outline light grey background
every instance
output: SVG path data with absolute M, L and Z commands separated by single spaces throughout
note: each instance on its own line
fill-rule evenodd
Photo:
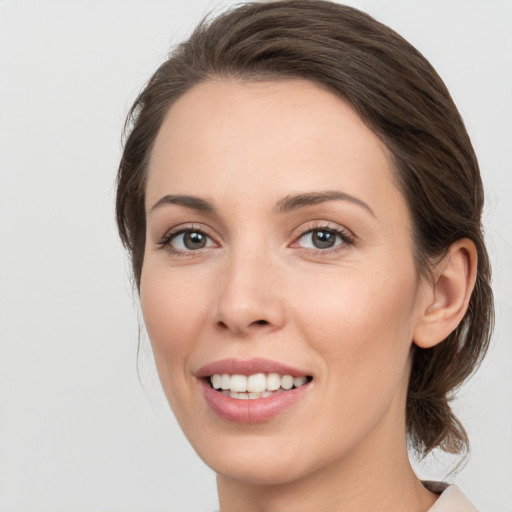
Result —
M 216 504 L 214 476 L 195 456 L 165 406 L 143 344 L 141 371 L 146 393 L 138 382 L 136 369 L 137 319 L 125 259 L 116 236 L 113 218 L 114 178 L 120 151 L 120 135 L 124 117 L 138 90 L 163 58 L 171 44 L 184 38 L 207 10 L 232 3 L 201 0 L 174 1 L 48 1 L 2 0 L 0 4 L 0 512 L 89 512 L 212 511 Z M 441 73 L 462 113 L 478 154 L 487 191 L 486 221 L 488 241 L 494 265 L 497 323 L 492 351 L 475 379 L 461 390 L 456 406 L 474 444 L 470 463 L 454 479 L 484 512 L 512 511 L 512 221 L 510 195 L 512 188 L 512 34 L 512 2 L 508 0 L 355 0 L 347 3 L 362 8 L 394 28 L 419 48 Z M 419 470 L 422 476 L 443 478 L 446 474 L 441 461 L 429 459 Z

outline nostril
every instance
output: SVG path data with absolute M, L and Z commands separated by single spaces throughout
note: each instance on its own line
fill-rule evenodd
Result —
M 239 334 L 248 334 L 253 328 L 257 330 L 260 328 L 267 328 L 273 324 L 272 322 L 264 319 L 259 318 L 261 319 L 250 321 L 247 323 L 240 321 L 237 322 L 236 319 L 231 322 L 230 321 L 218 320 L 216 323 L 216 328 L 223 332 L 228 331 L 232 331 Z

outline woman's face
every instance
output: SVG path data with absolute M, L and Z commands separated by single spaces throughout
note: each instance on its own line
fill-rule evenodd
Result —
M 188 439 L 205 462 L 221 475 L 256 483 L 281 483 L 299 479 L 320 469 L 351 463 L 366 464 L 384 450 L 405 442 L 405 403 L 410 364 L 409 353 L 417 323 L 425 304 L 424 283 L 415 272 L 408 207 L 394 183 L 389 152 L 347 104 L 330 93 L 305 81 L 248 82 L 217 80 L 197 85 L 171 107 L 159 132 L 150 162 L 146 196 L 147 235 L 140 291 L 144 317 L 162 385 L 171 406 Z M 209 383 L 213 374 L 217 389 Z

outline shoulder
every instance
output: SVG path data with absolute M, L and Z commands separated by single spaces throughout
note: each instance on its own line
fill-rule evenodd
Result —
M 433 492 L 441 494 L 440 496 L 434 505 L 430 508 L 428 512 L 478 512 L 478 509 L 473 505 L 470 502 L 462 492 L 456 485 L 449 485 L 432 482 L 424 482 L 425 487 Z

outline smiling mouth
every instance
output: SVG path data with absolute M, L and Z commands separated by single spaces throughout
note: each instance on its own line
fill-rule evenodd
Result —
M 212 388 L 227 397 L 242 400 L 251 400 L 270 397 L 276 394 L 299 388 L 311 382 L 312 377 L 307 375 L 295 377 L 286 374 L 270 373 L 258 373 L 249 375 L 233 374 L 214 374 L 206 378 Z

